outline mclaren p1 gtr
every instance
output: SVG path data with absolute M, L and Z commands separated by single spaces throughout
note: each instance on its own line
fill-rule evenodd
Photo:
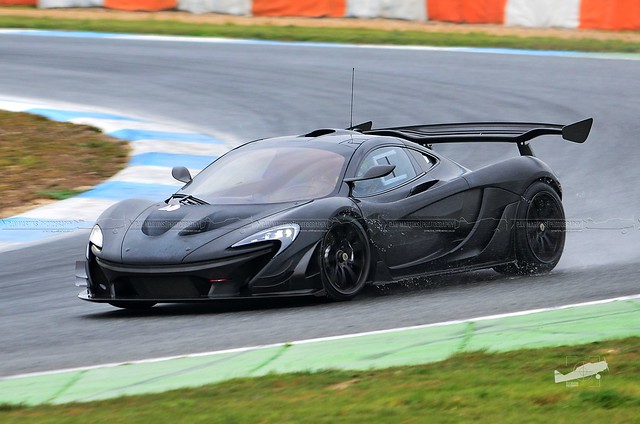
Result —
M 234 298 L 313 295 L 339 300 L 353 299 L 367 283 L 380 284 L 413 277 L 490 268 L 505 274 L 546 273 L 555 267 L 561 256 L 566 236 L 561 184 L 549 166 L 534 156 L 529 142 L 541 135 L 559 135 L 570 142 L 583 143 L 590 133 L 592 118 L 569 125 L 526 123 L 462 123 L 373 129 L 370 121 L 348 129 L 320 129 L 305 134 L 252 141 L 226 153 L 192 178 L 186 167 L 173 167 L 172 175 L 185 185 L 165 201 L 127 200 L 110 207 L 99 217 L 90 235 L 85 260 L 76 264 L 77 285 L 86 286 L 79 298 L 126 308 L 149 307 L 157 303 L 196 302 Z M 434 143 L 506 142 L 515 144 L 521 154 L 475 170 L 468 169 L 432 150 Z

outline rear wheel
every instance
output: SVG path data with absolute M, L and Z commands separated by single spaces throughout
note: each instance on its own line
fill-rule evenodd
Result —
M 339 216 L 331 226 L 322 240 L 320 248 L 320 257 L 321 277 L 327 296 L 334 300 L 349 300 L 356 296 L 362 289 L 366 282 L 370 266 L 370 246 L 364 228 L 357 220 L 349 216 Z
M 556 266 L 561 257 L 565 242 L 566 224 L 564 212 L 560 197 L 553 187 L 543 182 L 536 182 L 528 188 L 518 208 L 515 233 L 516 263 L 494 267 L 497 272 L 510 275 L 519 275 L 549 272 Z
M 127 301 L 114 301 L 108 303 L 115 307 L 125 309 L 147 309 L 152 307 L 157 303 L 153 302 L 147 302 Z

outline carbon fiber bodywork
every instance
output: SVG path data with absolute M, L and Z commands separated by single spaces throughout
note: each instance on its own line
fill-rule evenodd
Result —
M 116 204 L 104 212 L 97 221 L 103 239 L 101 248 L 89 242 L 86 260 L 78 263 L 76 269 L 77 284 L 88 287 L 79 298 L 96 302 L 198 302 L 218 299 L 325 294 L 320 261 L 323 238 L 337 217 L 347 216 L 358 221 L 364 229 L 371 248 L 367 282 L 379 284 L 404 278 L 501 266 L 516 261 L 516 215 L 527 189 L 537 181 L 542 181 L 561 196 L 561 184 L 548 166 L 528 153 L 476 170 L 469 170 L 420 144 L 392 134 L 389 130 L 360 132 L 353 130 L 319 130 L 305 135 L 255 141 L 236 148 L 233 154 L 284 145 L 329 149 L 343 156 L 345 163 L 334 191 L 325 197 L 308 200 L 254 204 L 189 204 L 170 199 L 160 202 L 129 200 Z M 386 148 L 403 149 L 416 173 L 388 189 L 360 195 L 353 192 L 353 184 L 341 181 L 355 178 L 362 163 L 372 153 Z M 248 236 L 281 225 L 295 225 L 299 230 L 291 242 L 270 239 L 241 244 Z M 188 182 L 178 193 L 189 194 Z

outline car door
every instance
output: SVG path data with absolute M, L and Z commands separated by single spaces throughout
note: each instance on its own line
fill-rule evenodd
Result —
M 388 146 L 375 149 L 364 156 L 357 170 L 357 175 L 363 175 L 371 166 L 391 164 L 396 166 L 394 172 L 386 177 L 356 183 L 352 193 L 358 202 L 368 225 L 370 237 L 382 260 L 390 270 L 393 276 L 407 275 L 421 271 L 425 264 L 446 254 L 464 239 L 471 229 L 481 203 L 481 190 L 470 190 L 467 182 L 462 176 L 463 170 L 447 162 L 440 163 L 436 157 L 398 146 Z

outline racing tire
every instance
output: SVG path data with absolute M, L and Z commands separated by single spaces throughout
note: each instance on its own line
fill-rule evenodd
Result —
M 545 182 L 539 181 L 529 186 L 519 204 L 516 216 L 515 241 L 516 259 L 514 263 L 494 267 L 495 271 L 508 275 L 518 275 L 537 274 L 550 272 L 557 264 L 561 258 L 565 242 L 566 232 L 566 224 L 563 206 L 560 198 L 555 189 Z
M 327 296 L 331 300 L 341 301 L 353 299 L 365 286 L 369 272 L 371 261 L 371 248 L 365 230 L 358 220 L 350 216 L 342 215 L 336 217 L 321 241 L 319 253 L 321 280 Z
M 124 309 L 137 310 L 148 309 L 152 307 L 157 304 L 154 302 L 149 302 L 127 301 L 114 301 L 109 303 L 110 305 L 119 308 Z

